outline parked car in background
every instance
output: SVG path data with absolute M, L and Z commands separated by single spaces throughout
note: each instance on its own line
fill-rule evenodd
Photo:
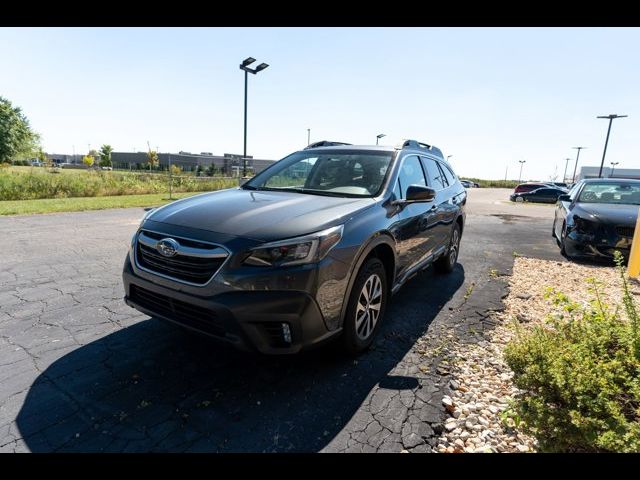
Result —
M 34 160 L 35 161 L 31 161 L 31 166 L 38 167 L 43 167 L 44 165 L 44 163 L 40 161 Z
M 541 182 L 526 182 L 528 183 L 523 183 L 516 186 L 514 190 L 514 193 L 522 193 L 531 191 L 540 188 L 549 186 L 548 184 Z
M 526 202 L 549 203 L 556 203 L 559 196 L 567 193 L 567 190 L 555 187 L 544 186 L 527 192 L 513 193 L 510 197 L 510 201 L 521 202 L 528 201 Z
M 455 269 L 465 218 L 466 192 L 438 148 L 409 139 L 398 147 L 339 145 L 304 148 L 275 163 L 238 188 L 206 193 L 170 203 L 147 213 L 135 234 L 122 270 L 127 304 L 146 314 L 180 324 L 237 347 L 272 354 L 294 353 L 332 339 L 340 340 L 347 351 L 355 354 L 369 347 L 379 329 L 392 294 L 417 273 L 433 264 L 437 272 L 448 273 Z
M 460 179 L 460 181 L 466 189 L 467 188 L 480 188 L 480 185 L 477 183 L 470 180 L 462 179 Z
M 640 180 L 624 179 L 586 179 L 580 181 L 566 194 L 559 197 L 555 213 L 552 233 L 557 240 L 563 254 L 569 257 L 582 257 L 613 258 L 614 251 L 618 250 L 628 259 L 640 204 Z
M 551 182 L 548 184 L 558 187 L 568 189 L 568 184 L 563 182 Z

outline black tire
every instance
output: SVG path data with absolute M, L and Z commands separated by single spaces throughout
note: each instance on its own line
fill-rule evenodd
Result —
M 566 252 L 565 245 L 566 227 L 566 223 L 563 223 L 560 239 L 559 238 L 560 253 L 565 256 L 568 256 Z
M 369 258 L 362 266 L 353 285 L 349 299 L 345 317 L 342 337 L 344 349 L 350 354 L 359 354 L 370 347 L 378 331 L 384 317 L 389 296 L 389 290 L 387 284 L 386 271 L 382 262 L 376 258 Z M 375 297 L 370 299 L 366 306 L 367 311 L 363 313 L 362 303 L 367 302 L 364 293 L 366 285 L 371 287 Z M 380 303 L 374 302 L 378 298 L 376 287 L 378 280 L 380 289 Z M 375 315 L 375 311 L 379 311 L 376 318 L 366 315 Z M 379 305 L 379 309 L 375 309 L 375 305 Z M 358 324 L 357 319 L 362 319 Z
M 446 251 L 439 259 L 434 262 L 434 268 L 439 273 L 450 273 L 455 267 L 458 258 L 461 234 L 460 236 L 460 226 L 456 223 L 452 232 L 449 245 Z

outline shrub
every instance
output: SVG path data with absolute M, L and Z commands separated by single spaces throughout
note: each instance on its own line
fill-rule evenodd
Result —
M 593 300 L 587 308 L 571 301 L 566 295 L 553 291 L 547 292 L 547 296 L 563 308 L 563 315 L 549 320 L 546 326 L 535 326 L 526 332 L 518 326 L 516 338 L 505 349 L 505 360 L 514 373 L 514 383 L 524 392 L 515 399 L 513 410 L 522 420 L 525 431 L 536 436 L 542 451 L 594 451 L 633 452 L 640 451 L 640 326 L 636 306 L 628 288 L 621 256 L 617 254 L 616 261 L 622 282 L 624 315 L 618 305 L 614 308 L 602 302 L 598 283 L 593 279 L 589 279 Z

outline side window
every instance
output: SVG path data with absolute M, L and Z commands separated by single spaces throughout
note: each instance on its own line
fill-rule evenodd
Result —
M 440 166 L 448 182 L 449 186 L 453 185 L 455 182 L 455 175 L 449 166 L 443 163 L 439 163 Z
M 417 185 L 426 186 L 426 182 L 424 173 L 418 157 L 414 155 L 405 158 L 399 173 L 399 181 L 402 197 L 402 198 L 406 198 L 406 194 L 407 188 L 411 185 Z
M 447 188 L 452 182 L 450 183 L 446 176 L 445 169 L 441 163 L 440 162 L 436 162 L 441 174 L 441 178 L 443 182 L 444 187 Z
M 424 166 L 425 166 L 429 179 L 429 185 L 436 191 L 444 189 L 447 185 L 442 173 L 436 162 L 433 160 L 423 157 L 422 160 Z

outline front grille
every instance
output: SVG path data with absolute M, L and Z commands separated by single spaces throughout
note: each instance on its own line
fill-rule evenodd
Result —
M 627 226 L 616 226 L 615 229 L 616 233 L 621 236 L 626 237 L 632 238 L 634 234 L 635 227 Z
M 211 279 L 220 268 L 228 256 L 228 252 L 220 246 L 178 237 L 174 239 L 178 242 L 180 247 L 175 256 L 167 257 L 161 254 L 156 248 L 156 243 L 169 236 L 154 232 L 144 230 L 139 233 L 136 245 L 136 260 L 140 268 L 174 279 L 196 285 L 204 285 Z
M 221 337 L 224 336 L 225 330 L 220 324 L 217 314 L 212 310 L 174 299 L 170 297 L 144 289 L 135 285 L 131 285 L 129 297 L 133 302 L 150 311 L 157 314 L 168 318 L 184 325 L 191 327 L 209 334 Z

